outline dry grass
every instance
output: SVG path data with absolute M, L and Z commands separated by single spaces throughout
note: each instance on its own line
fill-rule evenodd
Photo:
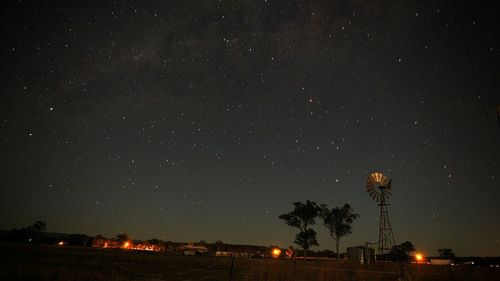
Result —
M 30 246 L 11 244 L 0 244 L 0 280 L 68 280 L 72 281 L 89 280 L 150 280 L 192 281 L 199 280 L 225 281 L 230 279 L 231 258 L 207 257 L 191 257 L 168 255 L 160 253 L 124 252 L 117 250 L 106 250 L 87 248 L 62 248 L 46 246 Z M 242 259 L 235 260 L 231 281 L 374 281 L 391 280 L 432 281 L 436 280 L 453 281 L 487 281 L 500 280 L 500 270 L 496 268 L 461 266 L 399 265 L 392 263 L 382 263 L 365 266 L 350 264 L 344 261 L 325 259 L 305 261 L 301 259 L 285 260 L 263 259 Z
M 207 257 L 190 257 L 166 255 L 161 253 L 139 252 L 85 248 L 64 248 L 45 246 L 30 246 L 10 244 L 0 244 L 2 251 L 0 251 L 0 280 L 114 280 L 118 281 L 125 280 L 189 280 L 202 275 L 209 277 L 205 280 L 227 280 L 230 259 L 226 259 Z
M 305 261 L 298 259 L 288 260 L 269 261 L 260 263 L 253 263 L 248 269 L 242 281 L 280 281 L 284 280 L 291 281 L 358 281 L 367 280 L 374 281 L 390 280 L 421 281 L 447 280 L 454 281 L 487 281 L 500 280 L 500 270 L 492 268 L 464 266 L 436 266 L 412 264 L 381 263 L 363 266 L 348 263 L 344 261 L 326 260 L 313 260 Z

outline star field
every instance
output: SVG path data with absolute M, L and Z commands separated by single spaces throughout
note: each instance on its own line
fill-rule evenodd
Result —
M 46 221 L 49 231 L 112 236 L 126 231 L 132 238 L 237 243 L 286 246 L 293 244 L 294 232 L 277 217 L 291 210 L 292 202 L 310 200 L 336 207 L 348 201 L 361 217 L 353 224 L 353 234 L 343 239 L 343 248 L 378 239 L 378 206 L 366 195 L 364 183 L 370 173 L 379 170 L 393 179 L 393 194 L 389 211 L 397 242 L 412 241 L 416 248 L 435 255 L 438 248 L 451 247 L 457 255 L 500 255 L 500 226 L 495 219 L 500 213 L 500 168 L 500 131 L 495 109 L 500 97 L 498 13 L 490 4 L 474 4 L 463 1 L 396 1 L 248 1 L 192 1 L 127 1 L 70 3 L 66 1 L 8 1 L 3 3 L 0 46 L 3 65 L 0 77 L 0 149 L 2 178 L 0 192 L 0 230 L 28 225 L 39 219 Z M 319 249 L 334 249 L 334 242 L 317 222 Z

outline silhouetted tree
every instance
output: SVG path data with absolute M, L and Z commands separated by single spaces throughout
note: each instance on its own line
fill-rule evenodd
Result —
M 405 252 L 406 255 L 408 255 L 411 253 L 409 252 L 415 251 L 415 248 L 413 244 L 409 241 L 406 241 L 400 244 L 401 249 Z
M 122 242 L 129 241 L 130 239 L 127 233 L 124 233 L 116 235 L 116 238 L 117 240 Z
M 313 229 L 309 228 L 309 229 L 300 232 L 296 234 L 296 239 L 295 237 L 294 243 L 295 243 L 303 248 L 304 252 L 304 258 L 308 257 L 307 256 L 307 251 L 313 246 L 318 245 L 316 238 L 317 233 Z
M 14 241 L 23 242 L 38 242 L 42 239 L 45 234 L 46 230 L 46 223 L 42 221 L 38 220 L 40 221 L 36 221 L 30 226 L 19 229 L 14 229 L 10 231 L 9 236 L 10 240 Z
M 391 251 L 387 254 L 390 260 L 396 262 L 408 261 L 408 257 L 405 252 L 401 247 L 401 245 L 396 245 L 392 247 Z
M 8 239 L 11 241 L 16 242 L 25 242 L 29 241 L 30 237 L 29 228 L 23 228 L 19 229 L 15 228 L 16 229 L 12 229 L 9 233 Z
M 40 242 L 45 235 L 46 229 L 46 224 L 44 221 L 38 220 L 39 221 L 35 221 L 29 228 L 30 234 L 33 241 Z
M 440 248 L 442 249 L 438 249 L 438 251 L 440 255 L 441 258 L 450 259 L 450 260 L 454 260 L 456 257 L 452 249 L 446 248 Z
M 352 233 L 352 225 L 353 221 L 359 217 L 359 214 L 351 212 L 354 211 L 350 205 L 346 203 L 341 207 L 335 207 L 330 210 L 325 204 L 321 205 L 321 212 L 320 214 L 323 220 L 324 224 L 328 229 L 331 237 L 335 240 L 336 244 L 336 254 L 338 260 L 340 257 L 339 247 L 340 239 L 348 234 Z
M 88 240 L 90 240 L 90 237 L 86 235 L 82 234 L 70 234 L 67 238 L 68 245 L 77 246 L 85 246 L 88 244 Z
M 299 229 L 299 233 L 296 236 L 295 243 L 303 248 L 304 252 L 304 258 L 307 257 L 307 251 L 311 246 L 318 245 L 316 238 L 316 232 L 309 227 L 315 224 L 315 220 L 319 213 L 320 209 L 318 205 L 314 201 L 307 200 L 305 204 L 301 202 L 293 202 L 294 210 L 289 213 L 280 215 L 279 218 L 285 221 L 288 225 Z
M 221 240 L 217 240 L 217 242 L 216 240 L 214 244 L 215 248 L 216 253 L 217 252 L 221 251 L 224 244 Z
M 151 239 L 150 239 L 146 241 L 148 243 L 152 245 L 160 245 L 161 241 L 159 239 L 155 238 Z
M 409 254 L 410 252 L 415 250 L 415 248 L 411 242 L 410 241 L 406 241 L 398 245 L 393 246 L 391 250 L 388 255 L 391 260 L 394 261 L 398 261 L 400 262 L 409 260 Z
M 34 233 L 43 234 L 46 230 L 46 223 L 43 221 L 37 220 L 39 221 L 35 221 L 32 226 L 32 229 Z
M 336 253 L 334 251 L 330 250 L 329 250 L 325 249 L 327 250 L 317 251 L 316 254 L 318 257 L 336 257 Z

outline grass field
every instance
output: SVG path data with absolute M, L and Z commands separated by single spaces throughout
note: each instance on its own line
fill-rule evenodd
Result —
M 496 268 L 463 266 L 402 265 L 391 263 L 383 263 L 366 266 L 355 265 L 340 261 L 325 259 L 305 261 L 301 259 L 285 260 L 235 258 L 233 270 L 231 275 L 231 258 L 168 255 L 164 253 L 140 252 L 86 248 L 63 248 L 48 246 L 8 244 L 0 244 L 0 280 L 151 280 L 194 281 L 198 280 L 267 281 L 353 281 L 404 280 L 421 281 L 442 280 L 465 281 L 482 280 L 487 281 L 500 280 L 500 270 Z

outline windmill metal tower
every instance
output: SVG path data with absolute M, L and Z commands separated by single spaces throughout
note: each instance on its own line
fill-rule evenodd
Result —
M 383 255 L 391 251 L 392 247 L 395 245 L 395 241 L 389 217 L 388 210 L 387 206 L 389 205 L 388 201 L 391 194 L 391 181 L 393 181 L 381 173 L 376 172 L 371 174 L 368 178 L 366 182 L 366 188 L 367 192 L 372 199 L 379 203 L 380 208 L 379 231 L 378 246 L 377 251 L 377 255 Z

